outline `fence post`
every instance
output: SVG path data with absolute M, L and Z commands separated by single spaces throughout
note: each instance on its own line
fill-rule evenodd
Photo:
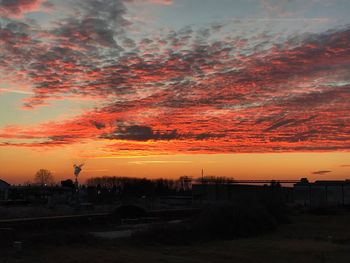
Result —
M 309 184 L 309 206 L 311 209 L 311 184 Z

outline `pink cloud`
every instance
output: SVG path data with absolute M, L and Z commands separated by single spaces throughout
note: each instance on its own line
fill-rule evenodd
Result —
M 40 8 L 44 1 L 42 0 L 1 0 L 0 3 L 0 16 L 9 17 L 20 17 L 24 14 L 30 12 L 36 11 Z
M 28 108 L 35 107 L 51 100 L 79 97 L 89 99 L 96 97 L 104 104 L 95 110 L 88 111 L 78 117 L 62 122 L 49 122 L 34 126 L 17 126 L 5 127 L 0 130 L 2 146 L 31 147 L 35 148 L 61 146 L 91 141 L 104 141 L 104 153 L 121 153 L 129 151 L 149 154 L 190 153 L 313 151 L 350 150 L 349 120 L 350 78 L 347 69 L 350 65 L 350 28 L 344 28 L 295 39 L 291 38 L 276 43 L 268 34 L 257 35 L 253 38 L 227 37 L 213 41 L 210 37 L 216 29 L 208 28 L 197 31 L 189 28 L 155 37 L 150 36 L 139 41 L 115 41 L 116 37 L 123 36 L 123 31 L 113 31 L 115 22 L 123 29 L 127 24 L 123 18 L 125 11 L 122 1 L 114 12 L 108 13 L 114 5 L 97 14 L 89 9 L 80 16 L 59 21 L 51 30 L 41 32 L 31 31 L 29 26 L 22 23 L 13 23 L 0 29 L 0 44 L 5 59 L 0 62 L 0 69 L 11 72 L 14 80 L 21 76 L 32 83 L 34 95 L 26 99 L 25 104 Z M 117 11 L 119 18 L 112 16 Z

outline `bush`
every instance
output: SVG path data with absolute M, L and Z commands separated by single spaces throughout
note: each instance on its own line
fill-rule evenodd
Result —
M 141 240 L 172 245 L 187 244 L 193 241 L 197 241 L 217 239 L 231 239 L 243 237 L 250 237 L 273 231 L 277 226 L 279 221 L 274 215 L 270 213 L 264 204 L 253 199 L 240 202 L 236 204 L 227 203 L 223 204 L 218 204 L 208 207 L 201 212 L 198 216 L 177 224 L 161 224 L 155 225 L 147 230 L 136 233 L 136 237 Z
M 269 213 L 279 222 L 285 223 L 289 222 L 287 215 L 287 209 L 284 196 L 283 197 L 282 189 L 278 187 L 274 187 L 276 188 L 270 188 L 269 191 L 266 191 L 259 196 L 259 200 L 261 204 L 267 211 Z
M 256 202 L 251 201 L 237 204 L 223 204 L 207 208 L 193 221 L 192 226 L 195 233 L 203 239 L 210 238 L 222 238 L 227 239 L 241 237 L 246 237 L 258 235 L 275 229 L 277 225 L 276 221 L 273 217 L 263 206 Z
M 132 219 L 143 217 L 146 217 L 147 215 L 147 214 L 146 210 L 142 208 L 135 205 L 122 205 L 114 210 L 112 213 L 112 217 L 115 221 L 119 222 L 120 220 L 125 218 Z

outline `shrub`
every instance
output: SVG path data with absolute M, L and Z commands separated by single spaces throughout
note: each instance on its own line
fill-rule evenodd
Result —
M 276 221 L 270 213 L 260 204 L 254 201 L 247 202 L 241 202 L 237 204 L 223 204 L 210 207 L 204 210 L 192 223 L 192 227 L 196 235 L 201 236 L 202 239 L 209 238 L 222 238 L 227 239 L 239 237 L 245 237 L 258 235 L 262 233 L 270 231 L 276 228 Z
M 288 222 L 287 211 L 287 209 L 284 196 L 283 197 L 282 189 L 278 187 L 274 187 L 276 188 L 271 188 L 266 191 L 259 196 L 259 200 L 261 204 L 267 211 L 269 213 L 279 222 L 283 222 L 284 223 Z
M 227 203 L 217 204 L 206 208 L 197 216 L 186 221 L 176 224 L 170 224 L 168 223 L 155 225 L 146 230 L 136 233 L 136 238 L 141 240 L 166 244 L 172 245 L 187 244 L 192 241 L 198 241 L 216 239 L 230 239 L 255 236 L 272 231 L 278 226 L 278 220 L 268 210 L 263 204 L 253 199 L 249 200 L 245 200 L 235 204 Z

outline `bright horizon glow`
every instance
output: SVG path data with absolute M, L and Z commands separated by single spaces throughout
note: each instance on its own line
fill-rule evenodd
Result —
M 72 167 L 74 163 L 85 162 L 85 165 L 79 177 L 81 182 L 85 182 L 89 177 L 108 176 L 118 176 L 156 178 L 167 178 L 176 179 L 182 176 L 190 176 L 198 179 L 201 175 L 201 169 L 204 169 L 205 175 L 210 176 L 220 176 L 231 177 L 237 180 L 246 180 L 250 179 L 263 180 L 298 180 L 306 176 L 310 181 L 321 180 L 337 180 L 350 179 L 350 165 L 348 161 L 349 154 L 345 152 L 323 153 L 296 153 L 232 154 L 188 155 L 155 156 L 135 157 L 120 157 L 89 159 L 67 158 L 69 155 L 64 152 L 57 153 L 51 153 L 57 160 L 46 154 L 45 158 L 42 158 L 42 153 L 28 150 L 24 157 L 23 166 L 13 170 L 9 170 L 3 169 L 0 175 L 2 179 L 13 184 L 20 184 L 33 180 L 35 172 L 41 168 L 48 169 L 53 172 L 56 182 L 66 179 L 74 179 Z M 17 160 L 16 153 L 12 155 L 0 156 L 4 163 L 11 164 L 15 164 Z M 319 175 L 313 173 L 319 171 L 329 171 L 331 172 Z

